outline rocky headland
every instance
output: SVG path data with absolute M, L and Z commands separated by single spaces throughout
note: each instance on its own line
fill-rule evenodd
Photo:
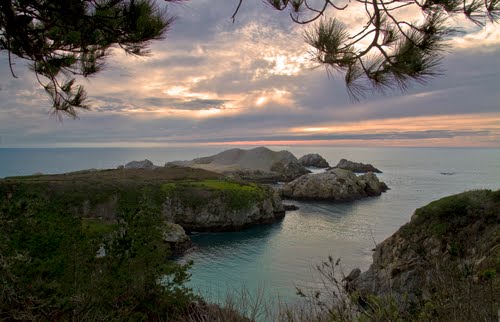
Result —
M 372 196 L 378 196 L 383 192 L 387 191 L 388 187 L 384 182 L 380 182 L 374 173 L 370 172 L 359 176 L 348 170 L 338 169 L 334 168 L 322 173 L 304 175 L 293 181 L 285 184 L 281 189 L 281 194 L 283 198 L 313 200 L 342 201 L 349 201 Z
M 368 172 L 381 173 L 383 172 L 381 171 L 370 164 L 367 164 L 350 161 L 345 159 L 341 159 L 338 164 L 333 168 L 336 168 L 343 169 L 351 171 L 355 173 L 364 173 Z
M 376 246 L 373 256 L 373 263 L 367 271 L 362 273 L 357 268 L 346 278 L 348 289 L 366 300 L 373 296 L 381 298 L 392 297 L 399 306 L 416 310 L 434 309 L 429 306 L 447 302 L 448 307 L 454 309 L 453 314 L 464 312 L 472 316 L 454 316 L 460 320 L 470 320 L 473 316 L 479 320 L 484 320 L 473 313 L 475 309 L 481 315 L 486 302 L 500 298 L 500 222 L 500 191 L 475 190 L 443 198 L 416 210 L 408 223 L 391 236 Z M 452 314 L 440 318 L 454 320 Z M 433 307 L 447 313 L 446 307 Z
M 194 159 L 190 161 L 181 161 L 169 162 L 164 166 L 182 166 L 186 167 L 199 168 L 223 174 L 234 178 L 256 182 L 269 183 L 274 183 L 280 181 L 290 181 L 300 176 L 310 172 L 301 165 L 295 156 L 291 153 L 287 151 L 273 151 L 265 147 L 260 147 L 248 150 L 240 149 L 232 149 L 224 151 L 215 155 Z
M 0 180 L 0 206 L 21 200 L 29 195 L 31 199 L 39 198 L 50 201 L 53 207 L 73 213 L 75 217 L 99 227 L 112 227 L 123 218 L 124 214 L 140 207 L 146 200 L 158 213 L 165 223 L 164 236 L 165 241 L 171 244 L 174 253 L 179 253 L 192 246 L 184 231 L 224 231 L 237 230 L 256 224 L 270 223 L 283 219 L 285 212 L 280 197 L 271 187 L 250 183 L 232 181 L 220 174 L 201 169 L 180 167 L 154 167 L 93 171 L 82 171 L 57 175 L 43 175 L 7 178 Z

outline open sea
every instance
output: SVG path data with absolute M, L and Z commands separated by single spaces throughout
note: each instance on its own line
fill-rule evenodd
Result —
M 500 189 L 500 149 L 462 148 L 376 148 L 310 147 L 279 146 L 270 148 L 276 150 L 289 150 L 298 157 L 308 153 L 319 153 L 333 166 L 342 158 L 374 165 L 384 172 L 377 176 L 392 189 L 381 196 L 353 202 L 337 204 L 322 202 L 288 202 L 299 206 L 299 210 L 288 212 L 283 221 L 272 225 L 257 226 L 240 232 L 220 233 L 202 233 L 191 236 L 198 248 L 178 260 L 193 262 L 190 286 L 199 291 L 206 297 L 215 301 L 224 299 L 227 292 L 236 292 L 243 287 L 251 292 L 262 291 L 271 295 L 277 295 L 286 302 L 296 301 L 295 287 L 313 288 L 318 286 L 318 275 L 313 267 L 330 256 L 340 259 L 347 275 L 354 266 L 366 270 L 370 264 L 373 248 L 409 220 L 414 210 L 438 198 L 472 189 Z M 80 148 L 0 149 L 0 177 L 46 173 L 60 173 L 93 168 L 102 169 L 115 167 L 133 160 L 149 159 L 159 166 L 169 161 L 190 159 L 220 152 L 231 147 L 156 148 Z

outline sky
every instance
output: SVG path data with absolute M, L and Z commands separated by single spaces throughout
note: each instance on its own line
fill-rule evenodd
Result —
M 11 77 L 5 53 L 0 53 L 0 147 L 135 147 L 213 145 L 249 146 L 266 145 L 399 146 L 500 147 L 500 25 L 475 28 L 461 20 L 453 20 L 467 31 L 450 41 L 451 49 L 443 61 L 444 75 L 425 85 L 416 85 L 404 93 L 392 92 L 387 95 L 370 95 L 358 102 L 352 102 L 348 96 L 340 73 L 329 78 L 324 68 L 317 68 L 310 60 L 309 48 L 301 36 L 306 27 L 292 23 L 287 13 L 276 12 L 259 0 L 245 0 L 233 24 L 230 18 L 237 4 L 237 0 L 196 0 L 168 6 L 169 11 L 179 18 L 163 40 L 153 42 L 149 57 L 131 57 L 119 50 L 114 50 L 103 72 L 83 81 L 91 100 L 91 111 L 81 111 L 77 120 L 66 118 L 61 122 L 50 114 L 50 101 L 22 60 L 15 60 L 14 70 L 18 78 Z M 329 12 L 353 30 L 363 22 L 362 10 L 353 3 L 349 11 Z

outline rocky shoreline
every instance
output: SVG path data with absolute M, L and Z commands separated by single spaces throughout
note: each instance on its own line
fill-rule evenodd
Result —
M 372 173 L 357 176 L 351 171 L 339 169 L 329 169 L 322 173 L 311 174 L 305 167 L 328 168 L 328 162 L 318 154 L 308 154 L 298 159 L 288 151 L 274 151 L 263 147 L 248 150 L 231 149 L 212 156 L 198 158 L 190 161 L 169 162 L 163 167 L 155 165 L 150 160 L 132 161 L 109 170 L 91 170 L 55 175 L 45 175 L 0 179 L 0 187 L 14 195 L 20 186 L 33 189 L 47 198 L 62 198 L 67 200 L 68 208 L 78 216 L 100 221 L 105 225 L 116 222 L 119 218 L 123 208 L 135 207 L 146 190 L 158 208 L 164 221 L 165 242 L 169 243 L 174 254 L 178 255 L 193 246 L 189 236 L 189 232 L 213 232 L 241 230 L 254 225 L 273 223 L 283 219 L 286 211 L 297 210 L 296 206 L 284 206 L 280 198 L 337 201 L 350 201 L 381 194 L 389 188 Z M 279 189 L 261 183 L 276 183 L 282 181 L 286 183 Z M 74 195 L 68 195 L 66 191 L 73 191 Z
M 82 235 L 96 243 L 97 253 L 90 253 L 98 261 L 112 256 L 113 242 L 127 236 L 128 230 L 141 225 L 141 221 L 134 221 L 134 216 L 146 215 L 155 227 L 147 226 L 146 235 L 158 228 L 158 244 L 164 247 L 161 253 L 176 257 L 196 248 L 189 236 L 192 232 L 215 232 L 236 231 L 255 225 L 275 223 L 283 219 L 287 211 L 295 211 L 297 206 L 283 204 L 282 198 L 300 200 L 318 200 L 330 202 L 347 202 L 381 195 L 390 188 L 373 173 L 379 170 L 369 164 L 356 163 L 342 159 L 337 166 L 318 173 L 308 173 L 304 166 L 324 167 L 326 160 L 313 153 L 298 159 L 287 151 L 274 152 L 264 148 L 249 150 L 234 149 L 211 157 L 195 159 L 193 168 L 170 163 L 164 167 L 156 166 L 150 160 L 134 161 L 110 170 L 87 170 L 57 175 L 38 175 L 0 179 L 0 204 L 6 215 L 9 210 L 16 218 L 18 212 L 10 209 L 21 209 L 28 218 L 34 213 L 49 223 L 53 220 L 58 226 L 58 216 L 64 213 L 68 225 L 81 225 Z M 415 211 L 410 221 L 374 249 L 373 262 L 366 272 L 355 268 L 342 282 L 354 305 L 363 308 L 380 307 L 429 314 L 442 310 L 439 317 L 446 317 L 447 308 L 429 306 L 456 300 L 455 307 L 468 304 L 466 320 L 474 316 L 470 307 L 484 305 L 483 301 L 500 298 L 500 197 L 500 191 L 478 190 L 462 193 L 437 200 Z M 287 181 L 279 185 L 264 185 L 256 182 L 275 182 L 281 179 Z M 255 167 L 249 166 L 256 158 L 260 160 Z M 207 165 L 218 172 L 204 169 Z
M 463 296 L 461 288 L 467 288 L 468 296 L 475 296 L 471 292 L 480 292 L 486 287 L 498 285 L 500 277 L 494 273 L 500 271 L 500 191 L 475 190 L 443 198 L 416 210 L 408 223 L 403 226 L 391 236 L 376 246 L 373 256 L 373 264 L 363 273 L 358 269 L 354 269 L 346 278 L 346 285 L 348 290 L 359 295 L 364 302 L 372 295 L 381 298 L 392 297 L 401 308 L 413 307 L 422 308 L 426 302 L 442 296 L 445 300 L 449 291 L 453 288 L 456 296 Z M 495 291 L 500 292 L 499 287 Z

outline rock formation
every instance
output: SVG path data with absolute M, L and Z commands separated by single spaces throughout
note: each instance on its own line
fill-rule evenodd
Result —
M 283 218 L 286 213 L 278 194 L 273 188 L 265 186 L 249 185 L 241 185 L 234 183 L 225 183 L 221 185 L 217 182 L 218 189 L 211 189 L 212 183 L 200 186 L 180 183 L 175 183 L 174 185 L 166 188 L 167 198 L 163 204 L 163 214 L 166 220 L 180 225 L 188 231 L 225 231 L 238 230 L 255 224 L 272 223 Z
M 166 167 L 177 165 L 204 169 L 231 176 L 237 178 L 259 182 L 289 181 L 309 172 L 301 165 L 293 154 L 287 151 L 282 151 L 276 152 L 264 147 L 260 147 L 249 150 L 237 149 L 227 150 L 215 155 L 211 156 L 194 159 L 190 161 L 180 161 L 170 162 L 165 165 Z
M 305 167 L 328 168 L 329 166 L 328 162 L 321 156 L 318 154 L 308 154 L 303 156 L 298 160 L 300 164 L 304 166 Z
M 342 201 L 346 201 L 358 199 L 371 196 L 377 196 L 388 189 L 385 183 L 379 181 L 377 177 L 372 173 L 368 173 L 358 176 L 352 172 L 347 170 L 339 169 L 334 168 L 322 173 L 304 175 L 297 179 L 284 185 L 281 190 L 282 196 L 286 198 L 297 199 L 319 200 Z
M 450 300 L 450 293 L 458 299 L 467 294 L 459 294 L 464 290 L 470 292 L 483 290 L 490 285 L 498 285 L 500 275 L 490 275 L 491 280 L 483 280 L 488 272 L 500 271 L 500 196 L 500 191 L 479 190 L 467 192 L 437 200 L 415 211 L 410 222 L 400 228 L 397 232 L 376 246 L 373 256 L 373 263 L 366 272 L 359 274 L 359 269 L 352 272 L 346 280 L 349 290 L 358 292 L 364 298 L 370 295 L 383 296 L 392 295 L 401 305 L 418 304 L 427 299 L 431 299 L 442 292 L 442 299 Z M 483 286 L 478 284 L 485 281 Z
M 345 159 L 341 159 L 337 165 L 333 168 L 338 168 L 342 169 L 349 170 L 355 173 L 364 173 L 368 172 L 381 173 L 383 172 L 379 170 L 370 164 L 359 163 L 351 161 Z
M 180 225 L 173 223 L 169 222 L 165 222 L 164 225 L 163 236 L 163 240 L 169 244 L 172 251 L 172 255 L 179 255 L 183 253 L 187 250 L 193 247 L 193 244 L 191 240 L 186 234 L 184 229 Z
M 152 169 L 156 167 L 150 160 L 146 159 L 145 160 L 139 161 L 133 161 L 129 162 L 123 166 L 123 168 L 128 169 Z M 120 168 L 121 166 L 117 167 Z

